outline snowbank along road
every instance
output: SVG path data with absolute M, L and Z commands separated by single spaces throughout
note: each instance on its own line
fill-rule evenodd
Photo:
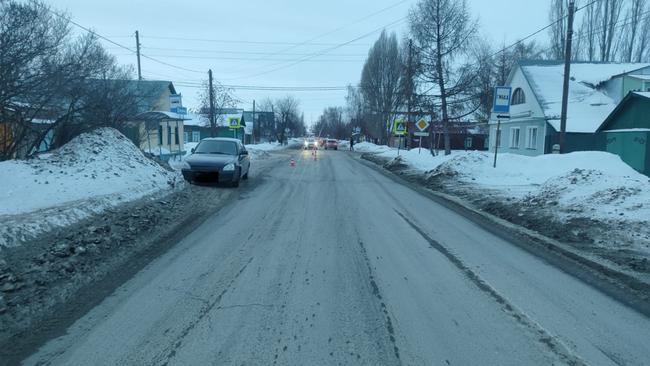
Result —
M 203 225 L 145 268 L 67 330 L 67 334 L 46 344 L 24 362 L 28 365 L 512 365 L 647 365 L 650 361 L 650 319 L 457 214 L 364 165 L 345 152 L 320 152 L 318 161 L 303 151 L 293 153 L 298 163 L 292 168 L 288 161 L 269 173 L 263 184 L 242 188 L 241 197 L 205 221 Z

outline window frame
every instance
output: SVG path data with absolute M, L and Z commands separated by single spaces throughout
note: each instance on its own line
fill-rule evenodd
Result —
M 518 87 L 513 92 L 511 103 L 512 106 L 517 105 L 525 104 L 526 102 L 526 95 L 522 88 Z
M 510 127 L 510 144 L 509 148 L 512 149 L 519 149 L 520 145 L 521 135 L 520 136 L 521 128 L 519 127 Z M 514 138 L 515 136 L 515 131 L 517 132 L 516 134 L 517 138 L 516 141 L 516 145 L 514 144 L 515 140 Z
M 537 150 L 537 144 L 539 133 L 539 128 L 536 126 L 527 126 L 526 133 L 527 131 L 526 140 L 526 148 L 532 150 Z M 531 139 L 532 133 L 532 131 L 536 131 L 535 132 L 534 144 L 531 144 L 531 143 L 533 139 Z

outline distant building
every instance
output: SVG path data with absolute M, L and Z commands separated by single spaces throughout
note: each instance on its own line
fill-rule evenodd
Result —
M 627 95 L 610 115 L 606 119 L 598 130 L 604 137 L 605 145 L 604 150 L 619 155 L 623 161 L 636 170 L 650 177 L 650 92 L 632 92 Z M 644 90 L 648 89 L 644 84 Z
M 489 146 L 492 151 L 499 145 L 499 151 L 533 156 L 552 152 L 553 144 L 559 144 L 560 118 L 564 65 L 559 62 L 544 61 L 530 62 L 522 61 L 516 66 L 509 76 L 507 84 L 512 87 L 511 108 L 511 119 L 501 121 L 501 128 L 498 136 L 496 131 L 497 123 L 496 114 L 492 114 L 489 124 Z M 569 101 L 566 130 L 566 151 L 605 150 L 605 137 L 597 132 L 605 120 L 630 91 L 650 90 L 650 64 L 592 63 L 575 62 L 571 66 L 571 75 L 569 89 Z
M 133 80 L 128 82 L 128 87 L 137 95 L 138 114 L 134 116 L 125 133 L 135 144 L 145 151 L 157 155 L 166 160 L 171 156 L 180 155 L 184 152 L 184 126 L 183 121 L 185 117 L 171 111 L 174 103 L 174 109 L 181 98 L 171 81 L 145 80 Z

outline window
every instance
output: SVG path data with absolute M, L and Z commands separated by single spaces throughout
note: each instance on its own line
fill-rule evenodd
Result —
M 190 137 L 190 133 L 188 131 L 184 131 L 184 142 L 186 143 L 191 142 Z
M 537 149 L 537 140 L 538 128 L 536 127 L 527 127 L 527 133 L 526 148 L 529 149 Z
M 520 136 L 520 128 L 518 127 L 513 127 L 511 128 L 510 129 L 510 148 L 514 149 L 518 149 L 519 148 Z
M 179 136 L 179 128 L 177 125 L 175 128 L 175 143 L 176 145 L 180 145 Z
M 514 92 L 512 98 L 511 105 L 516 105 L 523 104 L 526 102 L 525 98 L 525 94 L 523 90 L 521 88 L 517 88 Z
M 172 143 L 171 141 L 172 131 L 170 126 L 167 126 L 167 145 L 171 145 Z
M 163 143 L 163 129 L 162 125 L 159 125 L 158 128 L 158 145 L 162 145 Z
M 192 142 L 199 142 L 200 138 L 200 132 L 198 131 L 192 131 Z

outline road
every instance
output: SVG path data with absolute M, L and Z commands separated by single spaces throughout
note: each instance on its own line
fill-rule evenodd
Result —
M 68 329 L 67 334 L 51 341 L 24 362 L 28 365 L 546 365 L 554 364 L 645 365 L 650 364 L 650 320 L 543 260 L 490 233 L 468 219 L 436 203 L 359 162 L 357 157 L 342 151 L 322 151 L 315 162 L 309 152 L 292 151 L 278 168 L 263 176 L 250 175 L 261 184 L 243 183 L 238 198 L 207 220 L 200 227 L 136 275 Z M 296 157 L 296 167 L 289 167 L 289 155 Z

